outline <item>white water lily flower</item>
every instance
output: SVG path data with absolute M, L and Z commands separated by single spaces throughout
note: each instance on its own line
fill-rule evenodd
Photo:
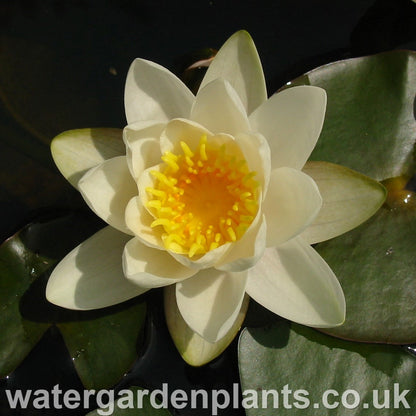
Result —
M 125 105 L 128 124 L 123 133 L 127 154 L 110 158 L 91 168 L 77 181 L 81 167 L 65 145 L 76 142 L 56 139 L 52 148 L 55 160 L 66 177 L 78 177 L 73 181 L 92 210 L 110 225 L 73 250 L 54 270 L 47 285 L 47 297 L 51 302 L 71 309 L 89 309 L 109 306 L 136 296 L 150 289 L 175 284 L 177 307 L 187 325 L 206 341 L 215 342 L 228 335 L 239 314 L 245 293 L 273 312 L 294 321 L 316 327 L 328 327 L 342 324 L 345 316 L 345 299 L 337 278 L 326 263 L 304 238 L 307 227 L 312 225 L 320 241 L 334 236 L 334 230 L 322 219 L 323 226 L 313 224 L 322 206 L 322 197 L 314 180 L 301 170 L 318 140 L 323 123 L 327 97 L 323 89 L 310 86 L 293 87 L 267 98 L 264 78 L 258 54 L 249 35 L 242 31 L 232 36 L 219 51 L 208 70 L 196 96 L 173 74 L 159 65 L 142 59 L 134 61 L 126 78 Z M 365 212 L 356 224 L 345 226 L 339 234 L 365 220 L 370 214 Z M 372 214 L 383 201 L 380 196 L 370 210 Z M 88 160 L 83 167 L 96 164 Z

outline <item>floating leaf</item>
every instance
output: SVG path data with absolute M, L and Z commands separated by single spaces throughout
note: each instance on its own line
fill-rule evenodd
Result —
M 0 246 L 0 370 L 0 377 L 4 377 L 15 369 L 37 343 L 50 325 L 46 323 L 36 323 L 24 318 L 20 311 L 20 299 L 33 281 L 41 275 L 54 264 L 53 260 L 36 254 L 25 246 L 17 234 L 8 240 Z
M 416 375 L 416 359 L 398 347 L 392 346 L 354 343 L 330 337 L 308 328 L 297 325 L 290 326 L 284 322 L 268 328 L 243 330 L 239 345 L 239 359 L 242 388 L 242 403 L 246 410 L 247 416 L 294 415 L 326 415 L 331 416 L 353 414 L 357 416 L 372 414 L 383 416 L 395 415 L 396 416 L 413 415 L 416 404 L 416 392 L 414 388 L 414 382 Z
M 308 84 L 325 88 L 328 98 L 326 115 L 323 129 L 317 144 L 311 156 L 312 160 L 327 161 L 343 165 L 369 176 L 379 181 L 408 174 L 413 175 L 415 167 L 414 158 L 414 148 L 416 136 L 416 123 L 414 111 L 416 88 L 416 52 L 408 51 L 394 51 L 375 55 L 336 62 L 316 69 L 293 81 L 293 85 Z
M 137 299 L 109 308 L 93 311 L 80 312 L 61 309 L 47 302 L 45 296 L 45 288 L 49 274 L 53 266 L 71 249 L 103 225 L 95 217 L 71 214 L 61 214 L 26 226 L 18 233 L 0 246 L 0 319 L 1 323 L 0 350 L 0 374 L 5 377 L 17 367 L 36 344 L 49 326 L 56 324 L 61 331 L 81 380 L 87 388 L 106 388 L 115 384 L 130 367 L 137 356 L 137 343 L 143 326 L 146 308 L 141 300 Z
M 318 245 L 317 249 L 326 260 L 339 278 L 345 294 L 347 307 L 346 321 L 343 326 L 324 330 L 326 332 L 343 338 L 362 341 L 395 343 L 403 344 L 416 342 L 416 281 L 415 277 L 416 259 L 414 252 L 416 233 L 416 222 L 415 211 L 401 210 L 397 212 L 384 207 L 364 225 L 340 237 Z
M 405 187 L 415 173 L 415 153 L 416 126 L 415 113 L 416 77 L 416 53 L 409 51 L 394 51 L 371 56 L 337 62 L 318 68 L 295 80 L 292 84 L 309 84 L 322 87 L 327 91 L 328 99 L 327 113 L 321 137 L 311 159 L 334 162 L 354 169 L 377 180 L 383 180 L 388 189 L 387 203 L 375 216 L 355 230 L 327 242 L 319 244 L 315 247 L 329 264 L 338 277 L 344 290 L 347 303 L 347 318 L 343 326 L 325 331 L 337 336 L 360 341 L 399 343 L 416 343 L 416 283 L 415 278 L 416 260 L 414 254 L 416 243 L 416 219 L 414 207 L 414 194 Z
M 113 386 L 119 381 L 124 373 L 130 368 L 137 357 L 137 343 L 144 321 L 146 311 L 145 304 L 136 302 L 122 309 L 114 308 L 99 318 L 85 320 L 82 313 L 77 313 L 79 321 L 63 322 L 57 324 L 62 334 L 77 371 L 85 387 L 89 389 L 98 389 Z

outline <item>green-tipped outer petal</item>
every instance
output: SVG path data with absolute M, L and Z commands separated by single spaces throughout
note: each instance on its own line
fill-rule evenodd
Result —
M 53 139 L 51 145 L 51 152 L 55 163 L 62 175 L 76 188 L 81 177 L 90 169 L 98 165 L 108 159 L 125 154 L 125 147 L 122 138 L 122 130 L 113 128 L 86 128 L 66 131 L 60 134 Z
M 128 168 L 125 156 L 120 156 L 108 160 L 88 171 L 81 179 L 78 184 L 79 189 L 83 197 L 89 206 L 96 214 L 110 225 L 127 234 L 132 234 L 125 221 L 125 212 L 128 202 L 138 193 L 136 184 L 133 179 Z
M 50 302 L 62 307 L 70 309 L 82 310 L 97 309 L 113 305 L 130 299 L 147 291 L 127 280 L 124 276 L 122 268 L 122 255 L 125 244 L 131 237 L 118 231 L 111 227 L 106 227 L 98 232 L 71 251 L 54 269 L 49 279 L 46 289 L 46 297 Z
M 168 328 L 175 345 L 185 362 L 193 366 L 201 366 L 208 363 L 220 355 L 228 346 L 233 340 L 237 334 L 245 318 L 249 302 L 249 296 L 245 296 L 239 313 L 234 323 L 226 335 L 221 339 L 214 343 L 210 343 L 196 333 L 186 324 L 179 311 L 177 305 L 174 285 L 164 288 L 164 299 L 165 315 Z
M 208 68 L 207 72 L 201 84 L 200 89 L 204 88 L 207 84 L 216 79 L 221 78 L 227 80 L 236 91 L 245 107 L 248 115 L 267 99 L 267 94 L 264 76 L 260 59 L 254 43 L 250 35 L 245 31 L 238 31 L 228 39 L 220 49 L 212 62 Z
M 266 249 L 264 256 L 249 272 L 249 277 L 246 291 L 252 298 L 269 310 L 285 318 L 308 326 L 319 327 L 330 327 L 337 326 L 343 323 L 345 318 L 345 298 L 341 287 L 336 277 L 328 265 L 316 251 L 299 236 L 275 248 Z
M 382 184 L 362 174 L 342 166 L 326 162 L 307 162 L 303 171 L 313 178 L 317 184 L 323 199 L 323 205 L 318 215 L 309 227 L 302 233 L 302 237 L 311 244 L 321 242 L 344 233 L 358 226 L 374 214 L 382 205 L 386 197 L 386 190 Z
M 153 62 L 138 58 L 133 61 L 127 75 L 125 90 L 125 111 L 128 124 L 143 120 L 154 120 L 167 121 L 173 118 L 180 117 L 188 117 L 195 97 L 192 93 L 181 80 L 168 70 L 162 66 Z

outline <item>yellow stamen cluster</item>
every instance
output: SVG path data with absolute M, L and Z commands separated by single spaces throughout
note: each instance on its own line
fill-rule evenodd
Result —
M 155 217 L 151 227 L 163 226 L 164 230 L 163 239 L 166 249 L 192 257 L 203 254 L 228 242 L 234 242 L 240 239 L 252 222 L 258 210 L 258 183 L 254 180 L 255 172 L 249 171 L 246 161 L 227 154 L 225 145 L 219 146 L 210 145 L 205 134 L 200 140 L 198 147 L 193 152 L 185 141 L 179 142 L 183 153 L 177 154 L 166 152 L 162 157 L 162 169 L 149 172 L 154 178 L 154 187 L 145 188 L 149 198 L 147 205 Z

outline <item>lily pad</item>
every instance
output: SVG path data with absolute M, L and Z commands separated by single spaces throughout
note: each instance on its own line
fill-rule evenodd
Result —
M 0 343 L 0 377 L 4 377 L 14 370 L 41 338 L 50 325 L 46 323 L 35 323 L 23 317 L 20 312 L 20 299 L 33 281 L 53 265 L 54 261 L 46 257 L 41 256 L 27 249 L 17 234 L 8 240 L 0 246 L 0 326 L 1 330 Z
M 416 88 L 416 52 L 408 51 L 392 51 L 371 56 L 351 59 L 337 62 L 320 67 L 294 80 L 290 85 L 309 85 L 320 86 L 326 90 L 328 99 L 326 117 L 321 135 L 311 156 L 311 160 L 320 160 L 341 164 L 380 181 L 389 178 L 405 175 L 413 175 L 415 169 L 414 150 L 416 135 L 415 104 Z
M 49 274 L 53 267 L 67 252 L 103 225 L 93 216 L 69 213 L 62 214 L 37 221 L 25 227 L 0 247 L 0 318 L 1 322 L 0 351 L 0 375 L 4 377 L 13 371 L 23 360 L 49 327 L 56 324 L 62 334 L 77 371 L 85 387 L 98 389 L 112 386 L 123 376 L 137 357 L 137 343 L 143 327 L 146 308 L 142 300 L 136 299 L 113 307 L 100 310 L 83 312 L 65 310 L 46 302 L 45 289 Z
M 239 351 L 239 361 L 242 386 L 242 404 L 245 408 L 247 416 L 294 415 L 343 415 L 351 414 L 358 416 L 371 414 L 400 416 L 413 414 L 416 403 L 416 392 L 413 387 L 416 374 L 416 360 L 409 354 L 394 346 L 353 343 L 336 339 L 298 325 L 291 326 L 284 322 L 268 328 L 244 330 L 240 338 Z
M 129 307 L 117 308 L 108 308 L 107 312 L 103 314 L 94 313 L 95 316 L 88 315 L 86 320 L 82 313 L 76 313 L 78 320 L 57 323 L 76 369 L 85 387 L 89 389 L 97 389 L 109 387 L 115 385 L 132 365 L 137 357 L 137 345 L 141 330 L 143 328 L 146 309 L 144 302 L 129 302 Z
M 414 343 L 416 339 L 416 280 L 415 276 L 416 258 L 411 252 L 415 248 L 416 225 L 415 212 L 404 209 L 391 211 L 388 207 L 383 207 L 375 216 L 362 226 L 355 229 L 343 236 L 318 245 L 317 250 L 326 260 L 339 278 L 345 294 L 347 307 L 346 321 L 342 326 L 324 330 L 329 334 L 352 340 L 404 344 Z
M 316 249 L 327 261 L 338 277 L 344 290 L 347 303 L 347 318 L 343 326 L 325 331 L 339 337 L 361 341 L 397 343 L 416 343 L 416 261 L 413 253 L 416 242 L 416 219 L 413 192 L 407 189 L 409 180 L 415 173 L 415 147 L 416 132 L 415 107 L 416 85 L 416 53 L 409 51 L 394 51 L 371 56 L 337 62 L 318 68 L 295 80 L 292 84 L 309 84 L 322 87 L 327 91 L 328 99 L 327 114 L 321 136 L 311 158 L 333 162 L 349 167 L 384 183 L 388 191 L 387 202 L 376 215 L 360 227 L 332 240 L 317 245 Z

